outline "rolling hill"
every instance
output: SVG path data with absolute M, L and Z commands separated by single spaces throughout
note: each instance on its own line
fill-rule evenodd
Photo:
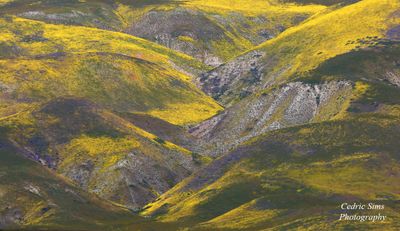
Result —
M 2 88 L 8 89 L 4 98 L 20 101 L 31 102 L 42 102 L 58 96 L 70 95 L 87 98 L 93 101 L 113 110 L 127 112 L 144 112 L 179 125 L 198 122 L 216 113 L 221 107 L 197 89 L 191 82 L 189 76 L 179 71 L 173 61 L 185 68 L 201 68 L 201 64 L 189 57 L 141 39 L 119 33 L 83 27 L 55 25 L 17 18 L 9 17 L 1 20 L 2 34 L 1 50 L 3 56 L 1 62 Z M 172 114 L 171 110 L 180 112 L 182 116 L 178 118 Z
M 6 2 L 0 9 L 1 12 L 17 15 L 21 17 L 59 24 L 78 25 L 123 32 L 147 39 L 190 55 L 211 66 L 217 66 L 254 46 L 274 37 L 286 29 L 303 21 L 313 15 L 325 10 L 327 6 L 292 2 L 288 3 L 280 1 L 253 1 L 251 5 L 246 1 L 206 1 L 202 0 L 180 1 L 109 1 L 103 0 L 73 1 L 55 0 L 57 1 L 15 0 Z
M 224 112 L 191 129 L 191 133 L 203 141 L 204 153 L 218 158 L 145 207 L 143 215 L 152 216 L 165 223 L 197 230 L 394 230 L 398 229 L 398 161 L 399 103 L 399 65 L 398 16 L 399 2 L 364 0 L 316 17 L 287 31 L 232 61 L 200 76 L 205 82 L 203 89 L 228 107 Z M 340 213 L 356 214 L 360 211 L 342 211 L 339 206 L 344 202 L 383 204 L 388 218 L 385 222 L 339 222 Z M 365 214 L 374 215 L 374 211 L 365 211 Z M 248 90 L 248 94 L 239 94 L 244 90 Z
M 344 119 L 301 126 L 274 131 L 257 137 L 218 159 L 162 196 L 155 202 L 147 206 L 144 214 L 157 216 L 160 221 L 184 227 L 196 227 L 192 230 L 295 230 L 304 229 L 319 230 L 376 229 L 395 230 L 398 225 L 398 183 L 399 165 L 397 144 L 399 127 L 399 104 L 395 106 L 383 106 L 379 112 L 353 114 Z M 338 221 L 341 211 L 340 206 L 344 201 L 349 203 L 371 202 L 385 205 L 384 213 L 391 219 L 383 223 L 374 223 L 342 222 Z
M 140 128 L 117 115 L 122 113 L 127 116 L 137 114 L 159 119 L 174 126 L 186 126 L 203 120 L 217 113 L 222 108 L 216 102 L 196 88 L 186 70 L 199 70 L 205 66 L 190 57 L 173 51 L 153 43 L 125 34 L 92 28 L 75 26 L 55 25 L 5 15 L 0 21 L 2 32 L 0 47 L 1 55 L 0 127 L 7 128 L 7 137 L 26 150 L 26 156 L 50 168 L 74 181 L 80 188 L 133 209 L 138 209 L 170 188 L 208 160 Z
M 100 199 L 83 191 L 61 177 L 57 176 L 52 172 L 44 168 L 40 165 L 32 161 L 22 157 L 24 151 L 3 137 L 4 131 L 2 131 L 0 141 L 0 156 L 1 182 L 0 187 L 1 197 L 0 201 L 1 211 L 0 228 L 16 228 L 21 226 L 28 227 L 32 229 L 47 229 L 50 227 L 53 229 L 69 229 L 73 223 L 76 229 L 101 228 L 105 228 L 107 222 L 110 228 L 116 222 L 128 222 L 133 217 L 127 210 Z M 137 217 L 136 220 L 139 221 L 143 218 Z
M 362 87 L 370 82 L 376 83 L 376 77 L 386 82 L 379 81 L 380 85 L 395 85 L 399 78 L 397 62 L 398 46 L 393 31 L 398 27 L 399 21 L 397 14 L 399 3 L 395 1 L 362 1 L 314 18 L 296 27 L 289 29 L 276 38 L 265 43 L 232 61 L 202 75 L 198 79 L 204 91 L 211 95 L 227 108 L 224 112 L 204 122 L 192 129 L 192 133 L 204 142 L 205 152 L 211 155 L 216 156 L 245 141 L 267 131 L 312 122 L 324 121 L 338 117 L 341 111 L 346 110 L 349 101 L 364 91 Z M 329 69 L 324 67 L 340 59 L 341 55 L 349 57 L 358 57 L 353 60 L 347 59 L 348 64 L 343 66 L 337 65 Z M 325 70 L 323 74 L 310 74 L 314 69 Z M 372 65 L 371 56 L 376 56 L 377 63 Z M 303 78 L 307 75 L 311 76 L 312 81 Z M 359 65 L 369 69 L 362 71 Z M 386 69 L 378 70 L 382 67 Z
M 112 230 L 396 230 L 400 227 L 399 186 L 400 167 L 398 143 L 400 131 L 400 2 L 396 0 L 270 0 L 266 1 L 200 0 L 111 1 L 105 0 L 67 1 L 5 0 L 0 3 L 0 228 Z M 338 221 L 342 213 L 354 214 L 359 211 L 344 211 L 339 207 L 343 202 L 385 205 L 381 211 L 363 211 L 367 215 L 387 215 L 385 222 L 370 222 Z

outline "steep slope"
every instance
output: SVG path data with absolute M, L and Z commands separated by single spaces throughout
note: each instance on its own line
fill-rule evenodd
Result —
M 0 134 L 0 229 L 5 230 L 85 230 L 89 231 L 106 230 L 150 230 L 166 228 L 174 228 L 148 218 L 144 218 L 133 213 L 122 206 L 100 198 L 95 195 L 85 192 L 64 177 L 57 175 L 53 172 L 34 162 L 23 157 L 25 155 L 29 155 L 29 151 L 25 148 L 21 148 L 7 137 L 8 131 L 1 127 Z
M 167 230 L 323 230 L 375 229 L 396 230 L 400 225 L 398 200 L 400 167 L 398 148 L 400 116 L 399 2 L 395 0 L 331 1 L 308 0 L 268 1 L 220 0 L 107 2 L 103 1 L 40 1 L 13 0 L 0 2 L 2 12 L 45 21 L 35 21 L 6 15 L 0 19 L 0 150 L 5 162 L 0 162 L 0 183 L 0 223 L 0 227 L 18 225 L 28 228 L 61 229 L 76 222 L 76 229 Z M 181 54 L 142 39 L 109 30 L 118 30 L 134 34 L 147 33 L 151 24 L 150 33 L 141 36 L 186 53 L 208 64 L 216 65 L 266 39 L 258 37 L 260 30 L 265 29 L 267 34 L 279 35 L 223 65 L 200 76 L 195 82 L 227 108 L 224 112 L 219 104 L 195 87 L 188 73 L 195 73 L 207 67 L 189 56 Z M 338 222 L 340 214 L 346 212 L 339 209 L 343 202 L 370 202 L 386 205 L 381 213 L 389 218 L 384 222 Z M 130 217 L 126 211 L 91 198 L 82 189 L 137 211 L 150 201 L 141 214 L 147 218 Z M 54 170 L 50 172 L 20 156 L 27 157 Z M 71 183 L 57 176 L 54 172 L 70 179 Z M 200 122 L 187 133 L 184 129 Z M 59 25 L 70 23 L 87 27 Z M 281 30 L 299 23 L 280 34 Z M 192 52 L 194 45 L 201 48 Z M 365 213 L 376 215 L 374 210 Z
M 133 216 L 130 212 L 82 191 L 55 174 L 36 163 L 22 157 L 24 151 L 15 146 L 4 137 L 5 131 L 1 129 L 0 136 L 0 170 L 1 174 L 0 183 L 0 229 L 21 228 L 21 226 L 32 229 L 69 229 L 92 230 L 110 228 L 118 223 L 130 223 L 143 221 L 143 217 Z
M 396 29 L 399 24 L 398 12 L 399 6 L 398 1 L 376 1 L 366 0 L 336 10 L 330 13 L 316 17 L 299 26 L 289 29 L 276 38 L 226 64 L 200 76 L 199 81 L 205 91 L 229 107 L 224 112 L 197 126 L 191 130 L 194 135 L 204 142 L 205 152 L 213 156 L 221 154 L 243 142 L 266 131 L 295 125 L 332 119 L 347 108 L 349 100 L 356 98 L 364 91 L 365 84 L 357 81 L 361 80 L 376 82 L 376 78 L 385 79 L 390 86 L 398 80 L 398 68 L 397 64 L 398 45 L 392 44 L 396 41 Z M 359 58 L 352 60 L 348 58 L 340 63 L 343 67 L 338 65 L 318 74 L 311 74 L 313 81 L 304 78 L 308 72 L 334 61 L 334 57 L 349 52 L 353 52 L 351 57 Z M 368 57 L 375 56 L 380 57 L 376 65 L 369 65 L 374 62 Z M 359 74 L 349 73 L 338 73 L 353 70 Z M 357 65 L 367 68 L 363 73 Z M 391 55 L 385 58 L 386 52 Z M 382 67 L 388 67 L 383 70 L 378 70 Z
M 1 121 L 1 126 L 9 129 L 8 135 L 15 144 L 26 150 L 26 156 L 48 167 L 69 178 L 86 191 L 97 194 L 101 197 L 124 205 L 136 210 L 166 191 L 186 177 L 203 163 L 201 159 L 197 158 L 189 151 L 162 139 L 137 127 L 112 113 L 85 100 L 72 98 L 58 98 L 42 106 L 38 109 L 31 109 Z
M 367 0 L 350 5 L 312 19 L 298 26 L 290 28 L 275 39 L 265 42 L 255 49 L 234 60 L 203 75 L 200 81 L 203 85 L 203 89 L 224 104 L 229 105 L 240 97 L 240 93 L 249 94 L 276 84 L 284 82 L 288 77 L 294 77 L 296 73 L 309 71 L 315 68 L 321 63 L 328 59 L 355 49 L 369 46 L 372 42 L 376 42 L 388 36 L 391 30 L 399 25 L 398 6 L 398 1 L 381 1 Z
M 45 21 L 50 23 L 73 24 L 125 32 L 156 42 L 175 50 L 181 51 L 196 58 L 209 65 L 216 66 L 266 40 L 273 38 L 284 30 L 303 21 L 312 15 L 325 10 L 326 6 L 318 5 L 301 5 L 276 1 L 253 1 L 251 5 L 246 1 L 206 1 L 202 0 L 178 1 L 111 1 L 96 0 L 84 1 L 64 1 L 60 0 L 52 1 L 16 0 L 9 2 L 0 8 L 0 12 L 16 15 L 21 17 Z
M 28 109 L 12 117 L 2 119 L 0 127 L 9 129 L 7 134 L 15 144 L 26 150 L 25 155 L 30 158 L 73 180 L 80 188 L 98 195 L 103 198 L 117 202 L 133 209 L 137 209 L 160 195 L 189 175 L 194 170 L 203 163 L 201 159 L 193 157 L 190 151 L 175 145 L 141 129 L 108 111 L 96 106 L 89 102 L 81 99 L 65 98 L 59 98 L 37 109 Z
M 22 17 L 44 21 L 57 24 L 59 23 L 69 25 L 78 25 L 98 28 L 118 31 L 124 25 L 121 17 L 113 10 L 114 8 L 111 1 L 101 1 L 103 0 L 95 1 L 91 0 L 87 1 L 82 1 L 74 0 L 70 1 L 60 0 L 47 1 L 27 0 L 9 0 L 2 3 L 0 9 L 1 13 L 13 15 L 18 15 Z
M 114 110 L 129 114 L 133 111 L 142 113 L 155 114 L 176 124 L 193 123 L 220 107 L 191 84 L 189 77 L 175 70 L 170 62 L 178 60 L 180 64 L 191 66 L 197 69 L 196 62 L 190 58 L 137 38 L 98 30 L 92 30 L 92 42 L 85 40 L 91 38 L 85 37 L 92 29 L 76 27 L 56 27 L 33 21 L 22 20 L 17 18 L 5 18 L 2 25 L 1 93 L 0 128 L 7 128 L 7 132 L 14 144 L 23 152 L 10 151 L 14 155 L 22 154 L 53 169 L 74 181 L 82 189 L 95 193 L 105 199 L 109 199 L 134 209 L 138 209 L 147 202 L 153 199 L 187 176 L 203 162 L 201 158 L 192 156 L 191 152 L 164 140 L 133 125 L 105 109 Z M 11 209 L 4 212 L 4 224 L 17 223 L 24 226 L 35 225 L 47 225 L 47 220 L 41 223 L 42 215 L 48 211 L 46 206 L 43 211 L 29 210 L 30 200 L 40 203 L 28 195 L 25 202 L 13 201 L 5 198 Z M 82 209 L 82 217 L 76 221 L 77 228 L 96 227 L 97 220 L 107 225 L 117 223 L 119 227 L 131 219 L 126 212 L 116 212 L 116 216 L 124 216 L 120 219 L 113 217 L 113 211 L 105 211 L 90 205 Z M 75 210 L 66 207 L 59 219 L 48 225 L 53 228 L 74 223 Z M 183 102 L 182 112 L 177 118 L 174 113 L 179 111 L 174 103 Z M 70 195 L 61 195 L 69 203 Z M 94 101 L 102 106 L 92 103 L 86 99 Z M 51 199 L 51 194 L 42 197 Z M 155 92 L 164 88 L 165 92 Z M 38 183 L 46 183 L 47 178 Z M 16 193 L 14 189 L 7 194 Z M 83 206 L 75 205 L 78 209 Z M 140 57 L 132 57 L 127 54 Z M 23 208 L 17 206 L 28 206 Z
M 283 4 L 277 1 L 270 2 L 266 1 L 253 1 L 250 5 L 248 1 L 214 1 L 195 0 L 191 1 L 178 1 L 171 5 L 167 6 L 163 4 L 157 7 L 153 6 L 147 6 L 149 12 L 131 21 L 132 26 L 128 27 L 127 32 L 156 42 L 176 50 L 178 50 L 190 55 L 212 66 L 217 66 L 246 50 L 264 41 L 272 38 L 291 26 L 298 24 L 312 15 L 325 9 L 325 7 L 313 5 L 308 6 L 288 5 Z
M 378 112 L 351 114 L 344 119 L 307 125 L 271 132 L 253 139 L 230 153 L 218 159 L 162 196 L 155 202 L 147 206 L 144 214 L 157 216 L 162 221 L 184 227 L 190 226 L 197 230 L 260 230 L 266 229 L 275 230 L 296 230 L 304 228 L 315 230 L 325 229 L 332 230 L 363 229 L 374 229 L 395 230 L 399 223 L 398 213 L 400 209 L 397 203 L 399 186 L 397 181 L 400 167 L 398 152 L 399 126 L 399 101 L 395 106 L 381 106 Z M 364 215 L 374 215 L 381 214 L 387 216 L 386 222 L 358 222 L 338 221 L 341 213 L 355 214 Z M 345 202 L 384 204 L 384 210 L 366 211 L 350 211 L 340 210 L 340 205 Z M 400 99 L 397 93 L 396 100 Z
M 145 112 L 175 124 L 184 124 L 197 122 L 211 116 L 221 108 L 193 86 L 188 76 L 176 70 L 173 62 L 183 66 L 196 68 L 202 66 L 187 56 L 172 51 L 144 40 L 123 34 L 81 27 L 51 25 L 38 22 L 11 17 L 0 20 L 2 29 L 1 56 L 1 84 L 3 91 L 2 97 L 27 102 L 42 102 L 58 96 L 69 95 L 84 97 L 113 110 L 128 112 Z M 181 113 L 179 117 L 170 112 L 176 112 Z
M 166 191 L 208 160 L 139 128 L 115 114 L 140 114 L 144 116 L 151 116 L 177 127 L 199 122 L 215 114 L 222 108 L 218 104 L 195 87 L 190 78 L 181 69 L 194 70 L 204 67 L 192 58 L 147 41 L 125 34 L 83 27 L 45 24 L 41 22 L 6 16 L 0 19 L 1 34 L 0 51 L 0 127 L 7 127 L 13 141 L 22 148 L 27 149 L 26 156 L 73 180 L 78 186 L 103 198 L 117 202 L 136 210 Z
M 400 113 L 399 68 L 398 13 L 399 1 L 381 1 L 365 0 L 312 19 L 300 26 L 291 29 L 253 51 L 215 70 L 215 81 L 218 85 L 221 75 L 228 81 L 227 91 L 237 95 L 221 94 L 219 100 L 231 106 L 219 115 L 193 128 L 191 132 L 202 140 L 207 154 L 220 157 L 163 195 L 159 199 L 145 207 L 143 214 L 152 216 L 165 223 L 197 230 L 354 230 L 395 230 L 399 228 L 398 179 L 400 166 L 398 148 Z M 386 215 L 386 221 L 364 222 L 338 221 L 342 213 L 364 215 Z M 340 209 L 340 204 L 345 203 L 371 203 L 384 205 L 384 209 L 376 210 L 351 211 Z M 248 85 L 252 91 L 237 100 L 238 88 Z M 257 76 L 254 66 L 263 67 Z M 244 62 L 249 62 L 247 69 L 240 66 Z M 329 28 L 330 32 L 325 35 L 323 28 Z M 259 59 L 253 65 L 251 57 Z M 229 74 L 229 68 L 238 75 Z M 254 76 L 260 78 L 251 83 Z
M 121 113 L 118 115 L 130 122 L 136 126 L 155 135 L 164 140 L 167 140 L 173 143 L 192 151 L 198 150 L 197 144 L 194 136 L 187 131 L 187 128 L 169 123 L 165 121 L 152 116 L 146 114 L 136 113 Z

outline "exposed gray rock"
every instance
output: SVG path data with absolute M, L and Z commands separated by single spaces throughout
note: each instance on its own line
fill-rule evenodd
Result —
M 2 211 L 2 212 L 0 215 L 0 227 L 1 229 L 5 228 L 9 229 L 13 227 L 19 225 L 17 224 L 22 224 L 24 215 L 22 210 L 20 208 L 16 207 L 9 207 Z
M 82 17 L 87 16 L 89 16 L 88 15 L 80 11 L 72 10 L 71 12 L 65 13 L 58 13 L 48 14 L 42 11 L 30 11 L 24 12 L 18 15 L 18 16 L 23 17 L 35 19 L 36 18 L 45 18 L 51 20 L 65 20 Z
M 263 74 L 263 68 L 258 61 L 266 54 L 258 51 L 252 51 L 233 60 L 227 63 L 222 65 L 215 69 L 201 75 L 196 81 L 197 85 L 205 92 L 215 98 L 220 99 L 222 95 L 228 94 L 234 88 L 233 86 L 238 84 L 238 82 L 242 81 L 246 81 L 248 86 L 250 86 L 261 82 Z
M 394 71 L 387 71 L 385 76 L 385 80 L 386 79 L 391 83 L 399 87 L 400 87 L 400 73 L 398 73 Z
M 297 82 L 289 83 L 275 90 L 257 96 L 253 96 L 234 105 L 221 114 L 206 121 L 191 129 L 191 133 L 200 140 L 206 154 L 212 156 L 218 156 L 226 152 L 244 142 L 256 136 L 272 130 L 308 123 L 312 121 L 324 107 L 331 107 L 331 104 L 338 104 L 335 110 L 338 112 L 343 101 L 336 101 L 336 97 L 341 95 L 344 97 L 346 92 L 352 91 L 352 83 L 345 81 L 333 81 L 327 83 L 314 85 Z
M 66 176 L 75 182 L 82 188 L 88 188 L 90 178 L 92 173 L 94 169 L 94 164 L 90 161 L 86 161 L 86 162 L 79 165 L 72 166 L 72 168 L 64 175 Z
M 101 163 L 95 165 L 88 161 L 81 165 L 71 164 L 63 167 L 60 172 L 77 183 L 80 187 L 89 192 L 95 193 L 101 197 L 124 205 L 134 210 L 139 209 L 147 203 L 153 200 L 192 173 L 198 166 L 196 166 L 190 155 L 183 154 L 172 150 L 168 150 L 160 148 L 159 149 L 141 150 L 133 150 L 112 166 L 105 168 Z M 155 158 L 151 155 L 158 155 L 151 152 L 161 152 L 162 156 Z M 142 140 L 142 144 L 150 141 Z
M 229 39 L 224 33 L 224 29 L 219 25 L 210 20 L 207 16 L 200 12 L 183 8 L 178 8 L 168 11 L 158 11 L 154 10 L 147 13 L 137 22 L 125 31 L 130 34 L 154 41 L 169 48 L 183 52 L 200 60 L 209 65 L 216 66 L 220 65 L 223 61 L 218 57 L 210 53 L 210 42 L 214 40 L 225 40 Z M 190 38 L 189 40 L 182 39 L 181 37 Z M 196 42 L 189 41 L 191 40 Z
M 0 82 L 0 92 L 7 94 L 12 94 L 10 93 L 14 92 L 17 87 L 16 88 L 15 84 L 11 85 L 13 84 L 6 84 L 1 81 Z
M 118 30 L 122 27 L 122 23 L 117 15 L 113 12 L 112 8 L 103 6 L 101 4 L 94 6 L 90 9 L 78 10 L 66 8 L 62 11 L 58 12 L 46 11 L 46 9 L 40 10 L 35 10 L 27 11 L 17 14 L 17 16 L 26 18 L 31 19 L 44 21 L 52 23 L 63 24 L 87 25 L 94 26 L 98 28 L 109 30 Z
M 24 188 L 25 190 L 29 191 L 29 192 L 34 194 L 38 196 L 41 196 L 40 189 L 39 187 L 28 183 Z

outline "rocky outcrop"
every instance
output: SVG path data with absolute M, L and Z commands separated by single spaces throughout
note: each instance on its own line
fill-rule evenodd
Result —
M 58 171 L 74 181 L 83 189 L 89 192 L 97 194 L 101 197 L 124 205 L 134 210 L 139 209 L 147 203 L 153 200 L 192 173 L 197 168 L 189 155 L 182 155 L 172 151 L 168 152 L 161 150 L 144 150 L 139 148 L 131 151 L 123 156 L 114 164 L 105 168 L 101 163 L 89 158 L 86 162 L 82 163 L 74 162 L 62 167 Z M 161 157 L 157 152 L 164 156 L 165 158 Z M 151 155 L 156 155 L 159 157 L 151 157 Z
M 120 30 L 123 24 L 118 15 L 114 12 L 112 7 L 105 5 L 99 4 L 95 4 L 87 9 L 83 8 L 79 9 L 65 9 L 60 11 L 60 8 L 54 11 L 49 11 L 41 9 L 27 11 L 17 14 L 17 16 L 30 19 L 39 20 L 51 23 L 64 24 L 69 24 L 89 26 L 96 27 L 101 29 L 112 30 Z
M 198 86 L 205 92 L 209 95 L 218 100 L 220 100 L 223 95 L 227 95 L 231 93 L 235 90 L 234 86 L 240 82 L 247 82 L 248 88 L 243 88 L 241 92 L 244 94 L 251 91 L 250 86 L 260 83 L 263 76 L 263 66 L 258 62 L 265 54 L 264 52 L 252 51 L 214 69 L 208 72 L 201 74 L 199 78 L 196 81 Z
M 385 79 L 391 83 L 392 84 L 398 87 L 400 87 L 400 75 L 399 71 L 395 71 L 391 70 L 393 71 L 387 71 L 385 75 L 384 74 Z
M 308 84 L 300 82 L 291 82 L 277 89 L 259 95 L 255 95 L 241 101 L 214 118 L 206 121 L 191 129 L 191 133 L 200 140 L 206 154 L 212 156 L 218 156 L 254 137 L 269 131 L 307 123 L 320 119 L 323 114 L 327 118 L 335 116 L 341 109 L 347 96 L 349 96 L 352 89 L 352 84 L 347 81 L 333 81 L 322 84 Z
M 0 12 L 14 12 L 17 16 L 56 24 L 79 25 L 123 32 L 149 40 L 189 55 L 210 66 L 216 67 L 254 46 L 273 38 L 291 26 L 298 24 L 310 17 L 310 12 L 305 11 L 293 12 L 287 15 L 279 15 L 271 14 L 267 11 L 253 12 L 238 12 L 211 6 L 210 9 L 194 7 L 184 1 L 155 1 L 105 2 L 101 1 L 73 2 L 58 1 L 52 2 L 43 1 L 29 6 L 28 11 L 22 2 L 12 2 L 3 7 Z M 138 10 L 141 7 L 143 11 Z
M 220 58 L 210 53 L 211 41 L 220 40 L 225 40 L 229 39 L 225 33 L 224 28 L 210 20 L 206 15 L 200 12 L 183 8 L 175 8 L 177 9 L 166 11 L 159 11 L 153 10 L 144 15 L 141 19 L 126 30 L 127 33 L 153 41 L 172 49 L 177 50 L 192 56 L 200 60 L 209 65 L 216 66 L 220 65 L 222 61 Z
M 191 9 L 183 7 L 179 7 L 169 10 L 160 10 L 154 9 L 145 14 L 124 31 L 124 32 L 153 41 L 170 48 L 184 53 L 194 57 L 200 60 L 205 64 L 216 67 L 220 65 L 228 59 L 237 55 L 244 51 L 249 49 L 252 45 L 256 45 L 273 38 L 278 34 L 286 29 L 285 26 L 277 24 L 271 21 L 265 15 L 251 16 L 246 16 L 238 12 L 232 12 L 225 14 L 209 13 L 205 11 Z M 309 15 L 299 15 L 290 19 L 291 23 L 297 24 L 306 19 Z
M 12 135 L 13 143 L 23 155 L 52 169 L 58 173 L 70 179 L 83 190 L 96 194 L 102 198 L 122 204 L 134 210 L 138 209 L 159 196 L 188 176 L 202 165 L 192 155 L 189 151 L 143 130 L 120 117 L 103 109 L 87 100 L 72 98 L 58 98 L 44 105 L 33 113 L 32 127 L 26 127 L 20 129 L 31 129 L 31 133 L 23 132 Z

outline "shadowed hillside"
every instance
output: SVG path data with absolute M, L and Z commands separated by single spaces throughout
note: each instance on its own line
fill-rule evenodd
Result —
M 398 43 L 395 31 L 399 23 L 397 13 L 399 6 L 397 1 L 370 1 L 366 0 L 315 18 L 286 32 L 238 58 L 200 77 L 222 94 L 213 96 L 229 106 L 224 112 L 191 129 L 191 133 L 204 142 L 205 152 L 213 156 L 221 156 L 145 207 L 143 214 L 152 216 L 163 222 L 197 230 L 377 230 L 396 230 L 398 226 L 398 185 L 397 180 L 399 167 L 397 142 L 399 130 L 399 66 Z M 340 206 L 344 201 L 384 204 L 388 220 L 379 223 L 367 222 L 363 223 L 338 221 L 341 213 Z M 202 88 L 211 94 L 220 93 L 209 88 Z M 248 94 L 240 94 L 243 89 L 249 90 Z M 365 214 L 374 214 L 366 210 Z
M 146 207 L 145 214 L 154 214 L 162 221 L 184 226 L 198 224 L 194 230 L 260 230 L 268 228 L 275 230 L 294 230 L 304 228 L 338 230 L 366 228 L 382 228 L 393 231 L 399 224 L 397 199 L 399 187 L 397 183 L 399 172 L 399 162 L 397 144 L 399 129 L 399 106 L 385 106 L 375 113 L 366 113 L 349 116 L 345 119 L 314 124 L 276 131 L 257 137 L 215 161 L 165 194 L 156 202 Z M 356 202 L 365 201 L 386 205 L 384 212 L 390 218 L 388 222 L 376 224 L 369 222 L 360 225 L 354 222 L 338 222 L 340 210 L 337 210 L 343 201 Z
M 199 0 L 113 1 L 103 0 L 69 1 L 4 0 L 0 4 L 0 228 L 88 230 L 352 230 L 396 230 L 400 227 L 399 186 L 400 167 L 398 144 L 400 129 L 400 26 L 400 2 L 396 0 L 267 0 Z M 343 212 L 387 216 L 386 221 L 338 221 Z M 343 211 L 339 206 L 343 203 L 372 203 L 385 206 L 381 211 Z
M 399 22 L 395 13 L 399 6 L 398 1 L 389 1 L 381 2 L 366 0 L 317 17 L 299 26 L 294 27 L 272 40 L 265 43 L 232 61 L 200 76 L 199 81 L 203 89 L 227 107 L 225 111 L 193 128 L 191 132 L 204 142 L 205 152 L 214 156 L 223 153 L 249 139 L 268 131 L 311 122 L 317 122 L 340 117 L 342 111 L 347 109 L 349 102 L 359 97 L 369 85 L 358 81 L 372 82 L 371 88 L 389 88 L 391 92 L 395 92 L 398 79 L 398 45 L 389 33 Z M 334 66 L 335 60 L 344 60 Z M 390 100 L 389 96 L 384 100 Z
M 9 1 L 0 8 L 0 12 L 17 15 L 21 17 L 45 21 L 51 23 L 80 25 L 110 30 L 119 31 L 138 36 L 190 55 L 211 66 L 217 66 L 252 47 L 276 36 L 287 28 L 300 23 L 312 15 L 324 10 L 326 6 L 318 5 L 308 5 L 288 4 L 278 1 L 252 1 L 252 5 L 245 1 L 206 1 L 202 0 L 154 1 L 108 1 L 104 0 L 72 1 L 56 0 L 56 1 L 17 0 Z
M 22 112 L 14 117 L 3 119 L 2 126 L 9 129 L 8 135 L 11 140 L 27 150 L 26 156 L 50 168 L 74 181 L 80 187 L 99 196 L 124 205 L 133 209 L 138 209 L 164 192 L 179 182 L 197 168 L 204 163 L 202 159 L 195 159 L 190 151 L 162 139 L 137 127 L 129 122 L 85 100 L 69 98 L 58 98 L 36 110 Z
M 3 136 L 5 131 L 1 129 L 0 146 L 0 170 L 1 174 L 0 193 L 1 197 L 0 202 L 1 210 L 0 228 L 24 226 L 33 228 L 70 229 L 72 224 L 77 229 L 100 228 L 110 227 L 117 223 L 127 223 L 130 219 L 139 221 L 144 219 L 132 216 L 129 211 L 118 207 L 108 202 L 102 201 L 98 198 L 82 191 L 55 174 L 36 163 L 22 157 L 24 150 L 16 146 L 10 142 Z
M 188 75 L 182 70 L 198 70 L 204 66 L 191 58 L 158 45 L 129 35 L 97 29 L 74 26 L 55 25 L 8 16 L 0 19 L 2 33 L 0 45 L 0 78 L 0 127 L 7 128 L 10 137 L 16 144 L 27 150 L 24 155 L 50 168 L 74 181 L 80 188 L 133 209 L 138 209 L 173 186 L 209 159 L 196 156 L 190 151 L 160 138 L 138 127 L 113 113 L 128 114 L 137 113 L 154 117 L 178 127 L 199 122 L 217 113 L 221 108 L 218 104 L 195 87 Z

